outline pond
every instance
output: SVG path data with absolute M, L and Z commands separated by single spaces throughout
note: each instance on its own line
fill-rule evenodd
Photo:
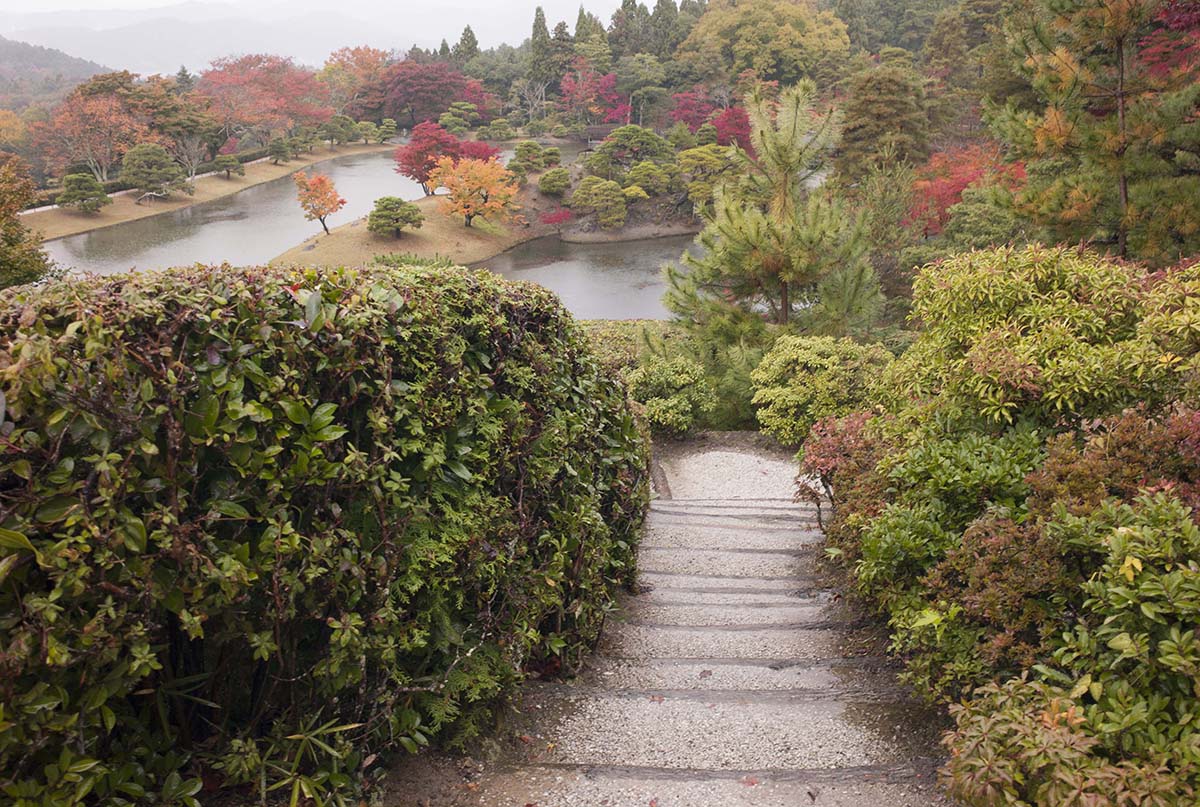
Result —
M 670 315 L 661 302 L 666 286 L 661 268 L 664 263 L 678 261 L 681 255 L 692 243 L 691 235 L 607 244 L 571 244 L 552 236 L 528 242 L 479 264 L 509 279 L 533 281 L 555 292 L 573 314 L 582 319 L 667 319 Z
M 283 177 L 220 199 L 176 211 L 45 243 L 45 249 L 57 264 L 80 271 L 109 274 L 135 269 L 150 270 L 197 263 L 245 265 L 263 264 L 314 234 L 320 225 L 302 218 L 291 177 Z M 660 265 L 677 259 L 691 241 L 689 236 L 610 244 L 567 244 L 554 237 L 530 242 L 480 264 L 508 278 L 536 281 L 560 295 L 569 309 L 581 318 L 667 318 L 661 299 L 665 288 Z M 418 184 L 396 173 L 390 152 L 341 156 L 318 164 L 334 181 L 348 205 L 329 220 L 332 227 L 366 216 L 376 199 L 387 194 L 415 200 L 423 194 Z M 564 157 L 572 159 L 574 150 L 564 147 Z

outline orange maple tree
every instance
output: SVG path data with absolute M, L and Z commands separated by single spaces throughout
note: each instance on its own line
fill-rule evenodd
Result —
M 35 136 L 39 149 L 53 169 L 61 171 L 73 163 L 86 164 L 98 181 L 107 181 L 112 168 L 128 150 L 139 143 L 158 142 L 157 138 L 148 127 L 133 116 L 122 101 L 113 95 L 86 95 L 76 92 L 62 102 L 49 121 L 36 125 Z
M 518 190 L 516 178 L 494 158 L 486 160 L 468 159 L 455 160 L 451 157 L 445 156 L 438 160 L 435 167 L 429 174 L 429 184 L 432 190 L 443 188 L 448 192 L 440 197 L 441 209 L 447 213 L 461 215 L 469 228 L 474 218 L 502 218 L 510 216 L 516 209 L 513 200 Z
M 326 222 L 328 216 L 338 211 L 346 204 L 346 200 L 339 195 L 331 179 L 325 174 L 315 174 L 310 177 L 303 172 L 298 172 L 292 176 L 297 188 L 299 202 L 308 220 L 318 220 L 327 234 L 330 232 Z

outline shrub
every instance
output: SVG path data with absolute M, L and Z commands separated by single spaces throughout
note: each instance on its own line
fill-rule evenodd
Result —
M 595 639 L 617 584 L 631 581 L 636 533 L 647 499 L 646 449 L 620 383 L 601 371 L 580 330 L 552 294 L 532 284 L 509 284 L 485 272 L 377 268 L 328 272 L 202 267 L 71 281 L 11 292 L 0 303 L 0 377 L 6 402 L 6 449 L 0 460 L 0 704 L 0 789 L 24 803 L 145 802 L 194 805 L 201 772 L 216 766 L 212 781 L 287 789 L 295 800 L 351 796 L 377 752 L 467 738 L 479 730 L 490 704 L 527 670 L 569 664 Z
M 543 166 L 549 168 L 561 165 L 561 150 L 555 146 L 543 147 L 541 154 Z
M 625 224 L 627 213 L 627 202 L 622 188 L 616 181 L 605 180 L 595 176 L 587 176 L 579 183 L 570 200 L 570 206 L 575 209 L 596 211 L 598 224 L 603 229 L 617 229 Z
M 425 218 L 418 205 L 398 197 L 382 197 L 377 199 L 368 219 L 368 230 L 373 233 L 401 237 L 404 228 L 420 229 Z
M 528 165 L 531 171 L 540 170 L 544 165 L 544 160 L 542 147 L 536 141 L 526 140 L 517 143 L 514 149 L 514 158 Z
M 565 168 L 552 168 L 540 176 L 538 183 L 538 189 L 543 194 L 562 197 L 570 188 L 571 180 L 569 171 Z
M 227 179 L 231 179 L 233 174 L 241 176 L 245 176 L 245 169 L 244 164 L 234 155 L 227 154 L 223 155 L 219 155 L 212 165 L 215 172 L 224 172 Z
M 646 407 L 647 420 L 654 431 L 677 436 L 685 434 L 695 426 L 698 419 L 715 408 L 716 399 L 705 377 L 703 369 L 698 363 L 683 357 L 669 359 L 653 356 L 626 375 L 631 396 Z
M 669 190 L 672 182 L 671 173 L 665 168 L 651 161 L 642 161 L 633 166 L 625 177 L 625 187 L 637 186 L 650 196 L 662 195 Z
M 281 162 L 289 162 L 293 155 L 292 148 L 288 139 L 282 138 L 275 138 L 270 141 L 268 145 L 268 152 L 273 164 L 277 165 Z M 242 173 L 245 173 L 243 168 Z
M 1064 516 L 1065 540 L 1091 550 L 1104 560 L 1084 585 L 1083 619 L 1065 634 L 1051 664 L 1037 667 L 1042 680 L 1020 678 L 980 691 L 973 702 L 954 710 L 957 727 L 947 742 L 971 752 L 952 757 L 946 772 L 953 793 L 976 802 L 1009 805 L 1066 803 L 1071 798 L 1097 804 L 1193 804 L 1200 751 L 1200 728 L 1196 724 L 1196 683 L 1200 678 L 1200 649 L 1195 630 L 1200 621 L 1200 532 L 1188 508 L 1166 494 L 1138 498 L 1133 504 L 1108 503 L 1090 517 Z
M 563 224 L 572 220 L 574 216 L 571 210 L 564 208 L 560 208 L 555 210 L 543 212 L 539 217 L 541 223 L 555 226 Z
M 101 183 L 91 173 L 78 173 L 65 176 L 62 183 L 62 189 L 56 199 L 57 204 L 64 207 L 72 207 L 81 211 L 91 213 L 98 212 L 100 208 L 112 202 Z
M 163 197 L 167 196 L 173 191 L 183 191 L 191 195 L 195 191 L 188 182 L 182 168 L 160 144 L 144 143 L 133 147 L 123 156 L 120 178 L 145 195 Z
M 849 339 L 836 340 L 829 337 L 789 336 L 778 338 L 751 375 L 754 388 L 753 403 L 758 406 L 757 417 L 763 429 L 784 444 L 794 446 L 802 444 L 815 422 L 828 417 L 843 416 L 865 408 L 869 401 L 868 390 L 891 360 L 891 355 L 879 345 L 860 345 Z

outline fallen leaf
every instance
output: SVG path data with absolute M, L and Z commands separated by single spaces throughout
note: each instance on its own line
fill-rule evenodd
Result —
M 752 776 L 746 776 L 739 781 L 743 784 L 748 787 L 752 787 L 759 784 L 759 780 Z
M 660 703 L 664 702 L 664 697 L 660 695 L 653 695 L 648 698 L 650 702 L 656 703 Z
M 525 744 L 530 744 L 533 742 L 532 738 L 528 735 L 519 735 L 517 739 Z
M 701 671 L 699 675 L 700 679 L 705 679 L 711 677 L 714 671 L 706 669 Z
M 649 807 L 658 807 L 658 801 L 656 798 L 652 798 L 649 803 Z

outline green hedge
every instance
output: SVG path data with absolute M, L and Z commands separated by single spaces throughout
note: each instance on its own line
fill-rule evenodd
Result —
M 0 296 L 0 380 L 5 398 L 0 493 L 0 790 L 19 804 L 191 802 L 202 781 L 299 797 L 356 794 L 368 783 L 380 751 L 462 740 L 483 729 L 492 704 L 526 671 L 568 668 L 596 637 L 616 587 L 632 580 L 635 542 L 648 497 L 647 447 L 620 383 L 600 368 L 578 326 L 549 291 L 466 270 L 386 268 L 316 272 L 198 267 L 186 270 L 66 282 Z

